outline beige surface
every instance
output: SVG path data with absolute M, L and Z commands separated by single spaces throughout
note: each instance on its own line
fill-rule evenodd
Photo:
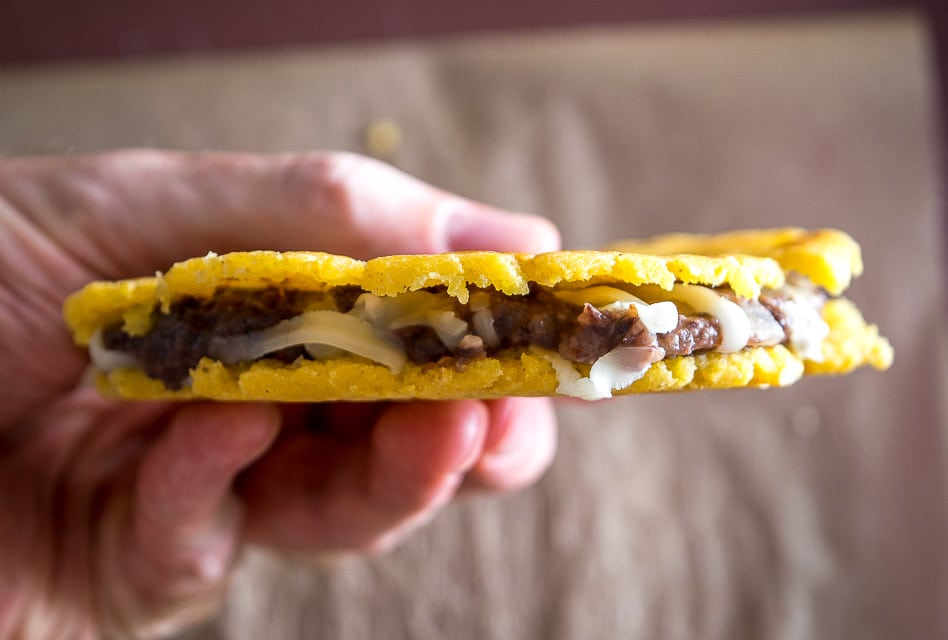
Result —
M 721 392 L 623 399 L 600 405 L 562 404 L 562 452 L 539 487 L 501 500 L 477 498 L 453 507 L 393 556 L 374 560 L 344 560 L 317 570 L 289 567 L 261 555 L 251 556 L 222 619 L 196 632 L 194 637 L 372 638 L 843 638 L 944 637 L 948 632 L 946 476 L 945 342 L 938 329 L 945 302 L 941 278 L 931 78 L 923 25 L 907 16 L 869 19 L 591 32 L 226 58 L 1 72 L 0 77 L 0 146 L 8 153 L 94 149 L 125 145 L 269 149 L 362 148 L 366 128 L 382 117 L 398 123 L 403 138 L 391 161 L 435 183 L 500 205 L 545 213 L 558 222 L 572 248 L 655 232 L 770 225 L 835 226 L 852 232 L 863 246 L 867 272 L 849 292 L 896 346 L 896 364 L 887 375 L 866 370 L 845 378 L 805 380 L 790 390 Z

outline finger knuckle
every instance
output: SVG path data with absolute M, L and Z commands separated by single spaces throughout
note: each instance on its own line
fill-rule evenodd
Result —
M 326 153 L 310 153 L 293 156 L 287 164 L 285 172 L 285 187 L 298 199 L 302 209 L 313 211 L 321 217 L 331 219 L 335 225 L 351 226 L 355 211 L 354 202 L 353 175 L 363 169 L 371 160 L 361 155 L 349 152 L 328 152 Z

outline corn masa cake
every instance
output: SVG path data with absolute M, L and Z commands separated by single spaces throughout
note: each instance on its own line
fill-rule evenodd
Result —
M 846 233 L 833 230 L 775 229 L 706 236 L 680 234 L 618 244 L 610 251 L 563 251 L 536 255 L 484 252 L 391 256 L 364 261 L 319 252 L 245 252 L 188 259 L 151 278 L 91 283 L 65 301 L 64 315 L 78 345 L 89 347 L 102 391 L 121 398 L 307 401 L 476 398 L 567 395 L 590 399 L 645 392 L 715 388 L 786 386 L 806 374 L 842 374 L 867 364 L 883 370 L 892 363 L 893 349 L 851 302 L 839 296 L 863 270 L 859 247 Z M 178 362 L 174 350 L 181 341 L 190 351 Z M 190 332 L 188 341 L 175 336 L 176 331 Z M 160 369 L 173 360 L 175 371 Z

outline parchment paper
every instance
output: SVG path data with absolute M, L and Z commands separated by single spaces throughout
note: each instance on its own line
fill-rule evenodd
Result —
M 828 19 L 566 32 L 200 58 L 0 71 L 0 149 L 9 154 L 90 150 L 121 146 L 273 150 L 339 148 L 365 151 L 365 129 L 380 117 L 395 121 L 404 136 L 391 161 L 435 184 L 508 208 L 545 213 L 560 225 L 568 247 L 594 247 L 615 239 L 676 230 L 708 231 L 773 225 L 834 226 L 848 230 L 862 243 L 867 270 L 849 293 L 894 342 L 897 363 L 886 375 L 867 370 L 839 379 L 808 379 L 787 390 L 714 392 L 630 398 L 601 404 L 563 403 L 560 455 L 540 486 L 507 498 L 473 497 L 453 506 L 392 556 L 299 566 L 256 552 L 247 556 L 222 616 L 187 637 L 282 638 L 930 638 L 948 635 L 948 503 L 946 499 L 945 310 L 933 81 L 926 26 L 910 14 Z

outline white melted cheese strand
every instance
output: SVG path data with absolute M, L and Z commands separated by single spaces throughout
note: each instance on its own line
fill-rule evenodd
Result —
M 613 397 L 613 392 L 624 389 L 643 377 L 653 363 L 662 359 L 665 354 L 663 349 L 656 347 L 618 347 L 599 358 L 591 367 L 588 378 L 581 376 L 572 363 L 557 353 L 534 348 L 533 351 L 548 361 L 556 372 L 558 385 L 556 391 L 562 395 L 593 401 Z
M 722 341 L 717 350 L 724 353 L 731 353 L 739 351 L 746 346 L 751 336 L 751 326 L 747 315 L 740 306 L 724 297 L 707 287 L 680 283 L 675 285 L 669 295 L 689 305 L 696 311 L 708 314 L 718 319 L 721 327 Z
M 822 344 L 830 333 L 829 327 L 822 317 L 822 310 L 825 299 L 819 289 L 803 276 L 792 272 L 780 291 L 790 298 L 782 306 L 788 326 L 790 348 L 803 359 L 818 362 L 823 362 Z
M 495 349 L 500 346 L 500 339 L 494 326 L 494 320 L 492 315 L 489 310 L 483 309 L 474 312 L 472 316 L 472 327 L 474 331 L 484 342 L 490 348 Z
M 830 328 L 820 315 L 819 311 L 807 303 L 792 298 L 784 303 L 783 307 L 789 319 L 789 337 L 791 349 L 802 358 L 815 362 L 823 362 L 822 344 L 830 334 Z
M 114 350 L 110 350 L 105 347 L 103 342 L 101 330 L 97 330 L 93 334 L 90 339 L 88 347 L 90 359 L 96 368 L 106 373 L 110 372 L 117 369 L 128 368 L 134 368 L 139 366 L 138 360 L 132 355 L 128 353 Z
M 649 331 L 657 334 L 671 332 L 677 327 L 679 319 L 679 313 L 676 305 L 671 301 L 662 301 L 650 304 L 618 301 L 605 306 L 603 310 L 607 311 L 614 310 L 627 311 L 630 306 L 635 306 L 638 316 Z
M 349 313 L 366 320 L 376 325 L 384 327 L 399 318 L 435 311 L 453 311 L 455 307 L 455 301 L 447 295 L 426 291 L 412 291 L 393 296 L 380 296 L 369 293 L 361 294 L 357 299 L 353 308 Z
M 648 304 L 637 296 L 622 289 L 605 285 L 595 285 L 578 289 L 558 290 L 554 292 L 557 297 L 568 302 L 579 305 L 587 303 L 600 308 L 616 302 L 633 303 L 644 305 Z
M 747 315 L 751 326 L 751 334 L 758 345 L 770 346 L 782 343 L 786 337 L 786 332 L 770 311 L 757 300 L 752 300 L 744 298 L 738 298 L 737 303 Z
M 391 330 L 395 330 L 411 326 L 427 326 L 433 329 L 443 343 L 451 350 L 455 349 L 460 341 L 468 332 L 468 324 L 456 316 L 453 311 L 424 311 L 413 313 L 398 317 L 388 323 L 387 328 Z
M 210 355 L 228 365 L 255 360 L 275 351 L 288 347 L 309 344 L 328 345 L 383 364 L 394 373 L 399 373 L 404 367 L 407 357 L 399 342 L 367 321 L 352 315 L 323 310 L 307 312 L 281 322 L 267 329 L 245 335 L 216 338 L 210 345 Z
M 359 296 L 350 314 L 368 321 L 384 330 L 395 330 L 411 326 L 427 326 L 434 330 L 443 343 L 450 349 L 455 349 L 462 338 L 468 333 L 469 327 L 465 321 L 457 317 L 455 302 L 449 296 L 426 291 L 413 291 L 394 296 L 378 296 L 367 292 Z
M 634 305 L 638 316 L 649 331 L 653 333 L 666 333 L 676 329 L 678 322 L 678 309 L 672 301 L 665 300 L 650 304 L 630 293 L 621 289 L 604 285 L 597 285 L 575 290 L 556 291 L 555 293 L 560 299 L 579 305 L 587 303 L 607 311 L 613 310 L 626 311 Z
M 561 356 L 558 353 L 536 349 L 535 352 L 549 362 L 555 370 L 558 384 L 556 390 L 561 395 L 583 399 L 589 401 L 593 401 L 612 397 L 611 390 L 603 390 L 596 386 L 590 378 L 581 376 L 572 363 Z
M 469 301 L 469 307 L 473 313 L 471 321 L 472 327 L 476 335 L 480 337 L 488 347 L 495 349 L 500 346 L 500 339 L 494 326 L 494 317 L 490 310 L 490 297 L 486 292 L 478 291 L 471 294 Z
M 597 389 L 611 396 L 612 391 L 624 389 L 643 377 L 651 365 L 665 357 L 664 349 L 657 347 L 633 347 L 618 347 L 599 358 L 590 369 L 589 378 Z

